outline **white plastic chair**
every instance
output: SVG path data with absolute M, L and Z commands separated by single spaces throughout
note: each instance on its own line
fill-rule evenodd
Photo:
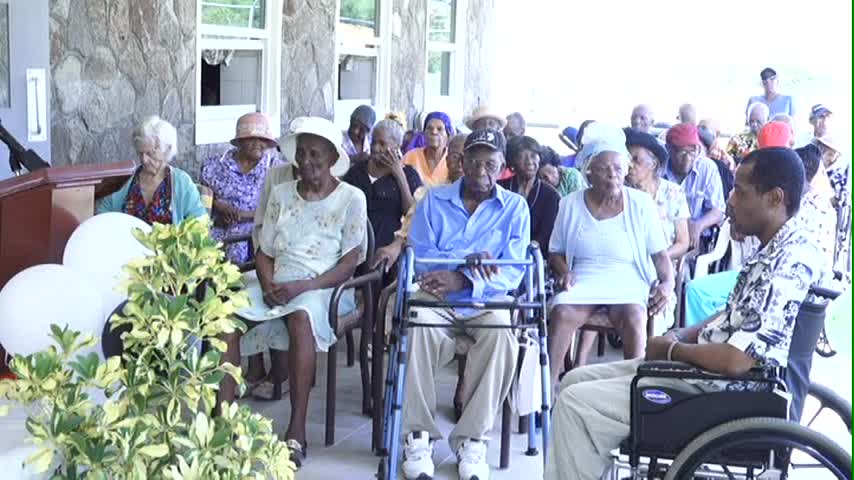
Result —
M 731 241 L 731 226 L 728 217 L 720 227 L 718 236 L 714 247 L 712 251 L 706 254 L 700 255 L 696 258 L 693 279 L 695 280 L 703 277 L 709 274 L 709 269 L 712 263 L 719 261 L 725 256 L 728 247 L 732 244 L 734 251 L 738 242 Z

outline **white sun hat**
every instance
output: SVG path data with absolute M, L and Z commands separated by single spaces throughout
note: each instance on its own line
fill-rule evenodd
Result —
M 324 118 L 318 117 L 299 117 L 292 122 L 290 126 L 292 131 L 282 142 L 282 152 L 290 164 L 296 164 L 296 160 L 295 156 L 298 137 L 303 134 L 311 134 L 321 137 L 325 139 L 335 146 L 338 156 L 337 160 L 331 169 L 331 174 L 336 177 L 340 177 L 348 172 L 350 165 L 350 160 L 348 155 L 344 150 L 341 144 L 343 139 L 341 131 L 330 121 Z

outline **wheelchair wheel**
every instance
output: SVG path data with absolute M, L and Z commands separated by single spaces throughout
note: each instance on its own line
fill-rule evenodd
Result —
M 827 336 L 826 329 L 823 328 L 821 332 L 817 341 L 816 348 L 816 353 L 825 358 L 829 358 L 835 356 L 837 353 L 831 345 Z
M 810 428 L 818 416 L 826 409 L 833 411 L 846 426 L 849 433 L 851 433 L 852 413 L 852 405 L 829 388 L 823 385 L 811 382 L 808 389 L 808 399 L 811 397 L 817 400 L 819 405 L 815 413 L 811 416 L 810 421 L 804 424 Z M 809 401 L 805 402 L 805 410 Z
M 622 349 L 623 343 L 621 336 L 615 331 L 607 331 L 607 340 L 610 346 L 615 349 Z
M 679 480 L 703 477 L 703 467 L 704 463 L 719 464 L 722 451 L 739 451 L 749 448 L 765 450 L 784 448 L 808 455 L 814 459 L 818 466 L 822 467 L 838 479 L 852 480 L 851 456 L 841 447 L 825 436 L 804 426 L 778 418 L 757 417 L 737 420 L 720 425 L 698 436 L 683 449 L 672 463 L 665 476 L 664 480 Z M 776 468 L 785 474 L 789 465 L 777 465 Z M 724 468 L 724 478 L 734 478 L 728 468 Z M 763 467 L 756 464 L 757 469 Z

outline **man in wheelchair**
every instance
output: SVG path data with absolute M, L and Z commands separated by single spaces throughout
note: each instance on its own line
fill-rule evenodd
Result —
M 821 277 L 826 264 L 818 247 L 797 215 L 803 192 L 805 175 L 802 162 L 794 151 L 786 148 L 759 149 L 747 156 L 736 172 L 734 189 L 727 202 L 732 223 L 737 230 L 761 240 L 761 250 L 744 265 L 725 309 L 697 326 L 669 331 L 664 336 L 649 338 L 646 349 L 646 361 L 663 360 L 685 362 L 711 373 L 738 378 L 754 367 L 786 367 L 797 313 L 811 285 Z M 607 471 L 611 461 L 611 451 L 618 447 L 630 434 L 632 383 L 642 359 L 583 367 L 569 372 L 562 380 L 553 415 L 554 428 L 545 471 L 545 479 L 598 479 Z M 646 378 L 641 383 L 685 392 L 689 394 L 725 390 L 750 390 L 769 385 L 742 380 L 685 380 L 677 378 Z
M 525 259 L 530 236 L 530 217 L 525 199 L 498 186 L 496 181 L 504 166 L 505 137 L 497 130 L 477 130 L 468 137 L 464 146 L 463 178 L 452 184 L 432 189 L 418 206 L 412 224 L 409 241 L 416 257 L 459 259 Z M 507 328 L 464 329 L 474 342 L 467 355 L 462 416 L 449 438 L 452 449 L 457 454 L 460 479 L 486 480 L 490 476 L 486 457 L 486 437 L 511 387 L 518 355 L 518 344 L 513 331 Z M 407 479 L 433 478 L 434 470 L 432 455 L 433 441 L 442 437 L 433 415 L 436 405 L 435 371 L 453 361 L 456 343 L 452 336 L 461 334 L 460 329 L 432 328 L 412 328 L 409 332 L 409 369 L 405 379 L 403 416 L 404 452 L 403 473 Z M 466 267 L 450 271 L 448 266 L 436 265 L 435 269 L 416 266 L 420 291 L 411 298 L 478 302 L 505 296 L 519 286 L 525 272 L 523 267 Z M 508 310 L 483 310 L 422 307 L 411 310 L 415 322 L 440 325 L 511 326 L 511 318 Z

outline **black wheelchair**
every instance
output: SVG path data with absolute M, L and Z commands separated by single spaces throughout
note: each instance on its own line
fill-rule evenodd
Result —
M 630 436 L 614 454 L 612 476 L 613 480 L 646 478 L 683 479 L 699 478 L 716 479 L 787 479 L 800 470 L 811 472 L 798 478 L 818 478 L 814 469 L 824 469 L 832 478 L 852 479 L 851 456 L 844 448 L 809 426 L 824 409 L 833 411 L 851 432 L 851 406 L 828 388 L 810 383 L 809 378 L 815 346 L 824 324 L 825 305 L 804 301 L 796 319 L 787 368 L 753 369 L 746 376 L 735 379 L 702 371 L 688 364 L 656 361 L 643 363 L 631 385 L 631 407 Z M 686 380 L 733 380 L 747 382 L 745 390 L 699 393 L 647 384 L 644 379 L 675 378 Z M 806 426 L 799 423 L 807 396 L 818 401 L 820 409 Z M 809 298 L 835 299 L 840 293 L 813 286 Z M 814 462 L 802 463 L 803 454 L 812 458 Z
M 510 328 L 522 333 L 535 331 L 540 353 L 539 360 L 543 402 L 540 410 L 543 458 L 545 458 L 550 426 L 549 416 L 551 395 L 547 345 L 547 306 L 544 263 L 539 247 L 534 243 L 528 249 L 527 258 L 520 260 L 481 260 L 416 258 L 412 249 L 408 247 L 400 257 L 397 291 L 392 322 L 389 359 L 385 385 L 382 438 L 377 478 L 383 480 L 397 477 L 401 452 L 400 443 L 405 379 L 407 372 L 408 354 L 408 332 L 410 328 Z M 526 270 L 523 286 L 524 294 L 507 301 L 469 302 L 424 300 L 409 298 L 416 291 L 415 274 L 415 265 L 443 265 L 452 268 L 483 265 L 512 266 L 524 266 Z M 463 324 L 437 325 L 418 322 L 409 310 L 414 307 L 453 308 L 467 308 L 497 310 L 509 310 L 514 321 L 510 326 L 487 326 L 473 327 Z M 536 455 L 536 431 L 533 414 L 528 416 L 528 454 Z M 509 425 L 508 409 L 505 403 L 502 437 L 507 437 Z M 509 445 L 502 445 L 503 456 Z

